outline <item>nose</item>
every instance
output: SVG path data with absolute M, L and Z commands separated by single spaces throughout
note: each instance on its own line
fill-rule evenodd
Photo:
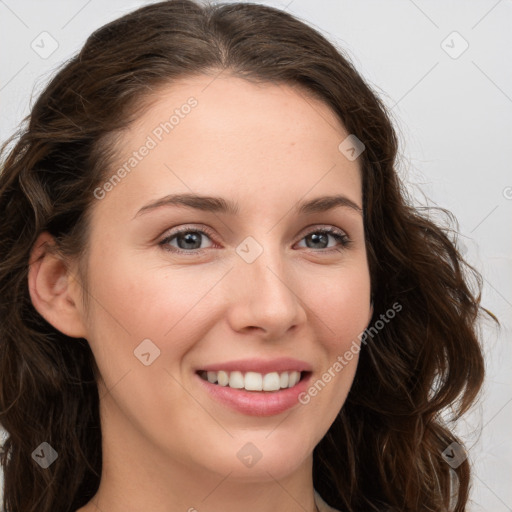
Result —
M 232 328 L 238 332 L 249 331 L 257 331 L 267 339 L 279 339 L 284 337 L 289 330 L 295 329 L 304 322 L 307 317 L 297 277 L 283 259 L 278 249 L 272 250 L 265 248 L 256 260 L 249 263 L 242 258 L 237 258 L 236 267 L 230 274 L 230 292 L 228 315 L 228 320 Z

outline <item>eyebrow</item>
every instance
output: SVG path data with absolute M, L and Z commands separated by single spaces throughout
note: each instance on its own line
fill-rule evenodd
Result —
M 161 198 L 144 206 L 135 214 L 134 218 L 140 215 L 164 206 L 182 206 L 208 212 L 223 213 L 230 215 L 237 215 L 240 211 L 238 203 L 219 197 L 190 194 L 172 194 Z M 296 214 L 311 214 L 325 212 L 340 207 L 348 208 L 362 214 L 362 208 L 350 199 L 343 195 L 333 195 L 320 197 L 307 201 L 299 202 L 294 209 Z

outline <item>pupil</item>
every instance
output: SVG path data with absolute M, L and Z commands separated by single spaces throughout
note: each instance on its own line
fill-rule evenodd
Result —
M 197 248 L 200 246 L 200 240 L 198 234 L 199 233 L 187 233 L 178 237 L 178 240 L 182 240 L 187 244 L 193 244 L 197 245 L 193 247 L 188 246 L 184 248 L 188 249 L 192 249 Z
M 327 235 L 323 233 L 319 234 L 314 233 L 310 235 L 310 236 L 313 241 L 313 243 L 322 243 L 323 242 L 327 243 Z

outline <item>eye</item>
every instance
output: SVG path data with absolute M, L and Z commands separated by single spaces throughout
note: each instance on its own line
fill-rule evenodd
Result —
M 210 239 L 211 233 L 204 229 L 193 229 L 189 227 L 178 229 L 158 243 L 166 250 L 177 253 L 190 255 L 202 252 L 201 243 L 203 236 Z M 174 240 L 176 240 L 177 248 L 170 243 Z
M 329 248 L 325 251 L 320 252 L 340 251 L 347 247 L 352 242 L 344 232 L 333 227 L 326 228 L 316 229 L 308 233 L 302 240 L 311 241 L 311 245 L 306 244 L 307 247 L 313 249 L 326 249 L 325 244 L 329 244 L 329 237 L 333 238 L 339 245 Z
M 213 238 L 213 234 L 208 230 L 204 228 L 200 229 L 196 229 L 189 227 L 183 227 L 174 231 L 158 243 L 166 250 L 175 253 L 190 256 L 197 255 L 203 252 L 205 248 L 201 247 L 203 236 L 210 240 Z M 322 252 L 341 251 L 347 247 L 351 242 L 348 236 L 342 231 L 333 227 L 312 230 L 300 240 L 306 240 L 306 247 L 315 251 L 313 252 Z M 329 247 L 329 238 L 333 239 L 339 244 Z

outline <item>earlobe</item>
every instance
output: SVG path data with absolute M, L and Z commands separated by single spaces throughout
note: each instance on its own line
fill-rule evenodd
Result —
M 81 303 L 76 295 L 76 288 L 70 287 L 73 276 L 63 259 L 48 250 L 48 246 L 54 244 L 53 237 L 47 232 L 43 232 L 38 237 L 32 249 L 29 261 L 28 278 L 29 293 L 34 307 L 44 319 L 59 331 L 69 336 L 79 338 L 85 338 L 86 334 L 80 310 L 77 305 Z

